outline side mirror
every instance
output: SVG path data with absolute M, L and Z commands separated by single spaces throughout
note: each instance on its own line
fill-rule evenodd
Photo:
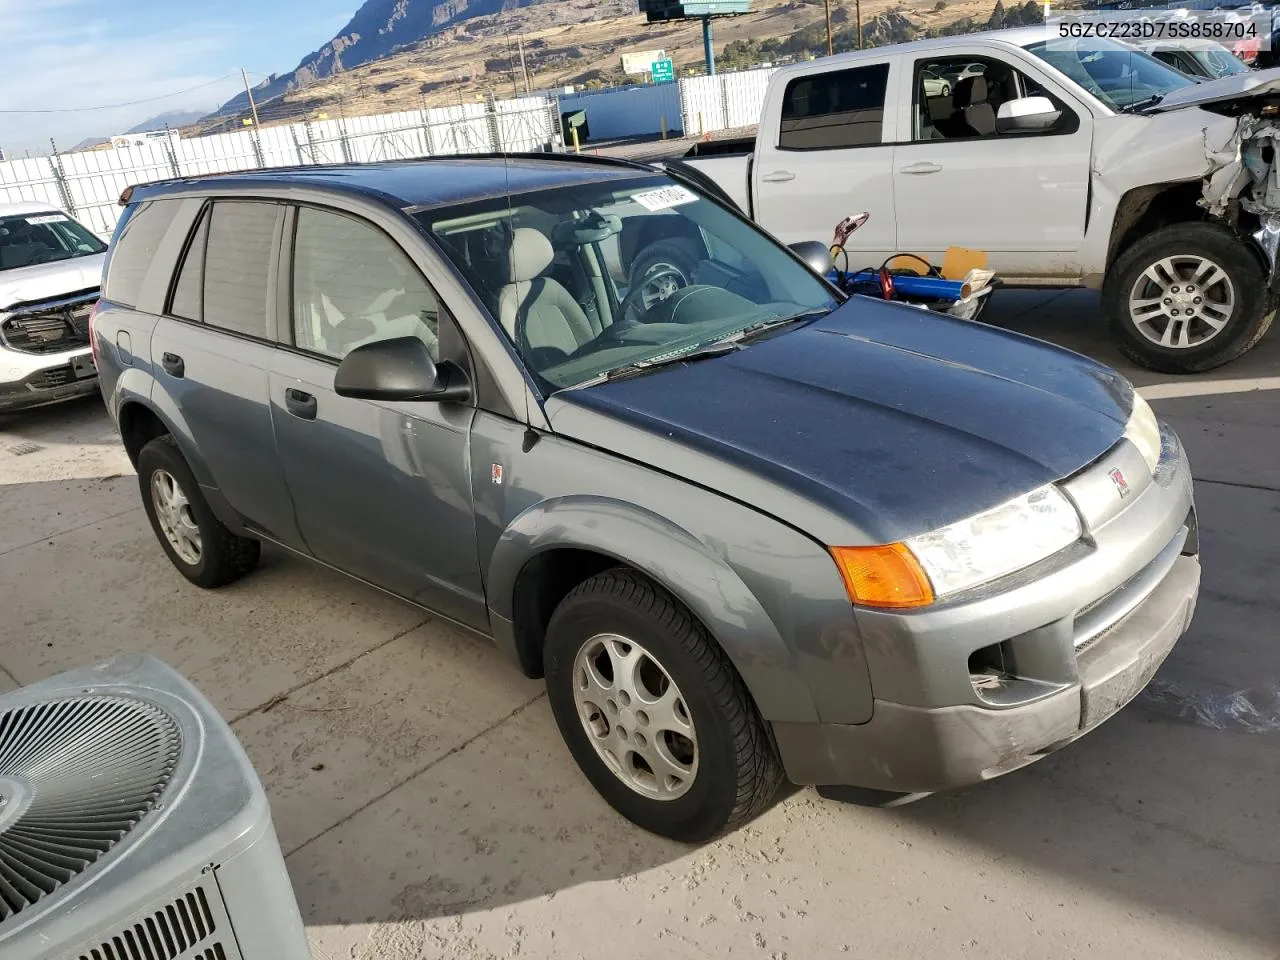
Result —
M 996 128 L 998 134 L 1013 133 L 1042 132 L 1054 127 L 1062 114 L 1046 96 L 1030 96 L 1007 101 L 999 105 L 996 121 Z
M 789 245 L 789 249 L 803 260 L 817 275 L 825 277 L 834 269 L 830 249 L 826 244 L 816 241 L 804 241 Z
M 402 337 L 365 344 L 351 351 L 339 364 L 335 377 L 334 390 L 340 396 L 369 400 L 459 402 L 470 399 L 471 389 L 464 371 L 449 361 L 434 362 L 425 343 L 417 337 Z

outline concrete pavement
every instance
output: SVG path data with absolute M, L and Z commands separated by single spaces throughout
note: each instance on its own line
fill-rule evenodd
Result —
M 354 582 L 268 550 L 257 573 L 224 591 L 199 592 L 172 571 L 145 523 L 133 474 L 97 400 L 0 419 L 0 690 L 131 648 L 155 652 L 192 678 L 232 721 L 266 784 L 316 958 L 652 957 L 965 957 L 1273 958 L 1280 949 L 1280 836 L 1275 827 L 1280 771 L 1280 600 L 1272 584 L 1280 555 L 1280 334 L 1242 360 L 1210 375 L 1174 380 L 1128 371 L 1179 430 L 1193 458 L 1202 523 L 1205 587 L 1195 622 L 1145 695 L 1112 721 L 1070 748 L 998 781 L 889 811 L 849 806 L 793 790 L 750 826 L 698 850 L 658 840 L 616 817 L 583 780 L 560 741 L 540 686 L 515 674 L 489 646 Z M 1084 292 L 1037 294 L 1001 291 L 985 319 L 1066 343 L 1119 366 L 1098 325 L 1096 298 Z

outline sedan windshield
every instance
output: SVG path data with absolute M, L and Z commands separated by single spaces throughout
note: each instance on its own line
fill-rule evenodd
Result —
M 1054 39 L 1029 45 L 1026 49 L 1064 74 L 1113 109 L 1122 111 L 1139 104 L 1154 102 L 1168 93 L 1194 83 L 1191 78 L 1141 51 L 1113 40 L 1101 38 L 1082 39 Z
M 80 224 L 64 214 L 53 211 L 0 217 L 0 271 L 103 253 L 107 246 Z
M 809 269 L 742 218 L 662 175 L 542 190 L 418 214 L 506 334 L 545 394 L 626 372 L 630 374 L 668 362 L 714 355 L 715 349 L 788 320 L 820 315 L 836 307 L 838 295 Z

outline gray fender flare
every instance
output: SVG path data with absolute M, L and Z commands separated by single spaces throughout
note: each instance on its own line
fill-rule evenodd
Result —
M 541 501 L 516 517 L 500 536 L 489 563 L 486 590 L 491 613 L 508 622 L 513 619 L 515 585 L 520 572 L 532 558 L 545 551 L 568 548 L 588 550 L 611 557 L 643 573 L 681 600 L 720 644 L 740 674 L 763 717 L 768 721 L 817 722 L 818 716 L 808 687 L 797 672 L 795 657 L 764 607 L 726 560 L 704 542 L 662 516 L 623 501 L 595 496 L 572 496 Z M 504 653 L 515 657 L 514 644 Z

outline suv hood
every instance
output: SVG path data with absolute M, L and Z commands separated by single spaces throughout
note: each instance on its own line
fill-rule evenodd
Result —
M 101 284 L 105 253 L 0 271 L 0 309 L 7 309 L 15 304 L 40 301 L 98 288 Z
M 1195 106 L 1202 106 L 1280 95 L 1280 67 L 1241 74 L 1237 74 L 1192 84 L 1173 91 L 1147 111 L 1152 113 L 1163 112 Z
M 552 428 L 559 434 L 685 478 L 769 513 L 829 544 L 891 542 L 950 523 L 1078 471 L 1100 457 L 1120 439 L 1132 404 L 1132 386 L 1119 374 L 1076 354 L 1012 333 L 903 306 L 857 297 L 823 319 L 717 358 L 661 369 L 642 377 L 557 393 L 546 404 Z

